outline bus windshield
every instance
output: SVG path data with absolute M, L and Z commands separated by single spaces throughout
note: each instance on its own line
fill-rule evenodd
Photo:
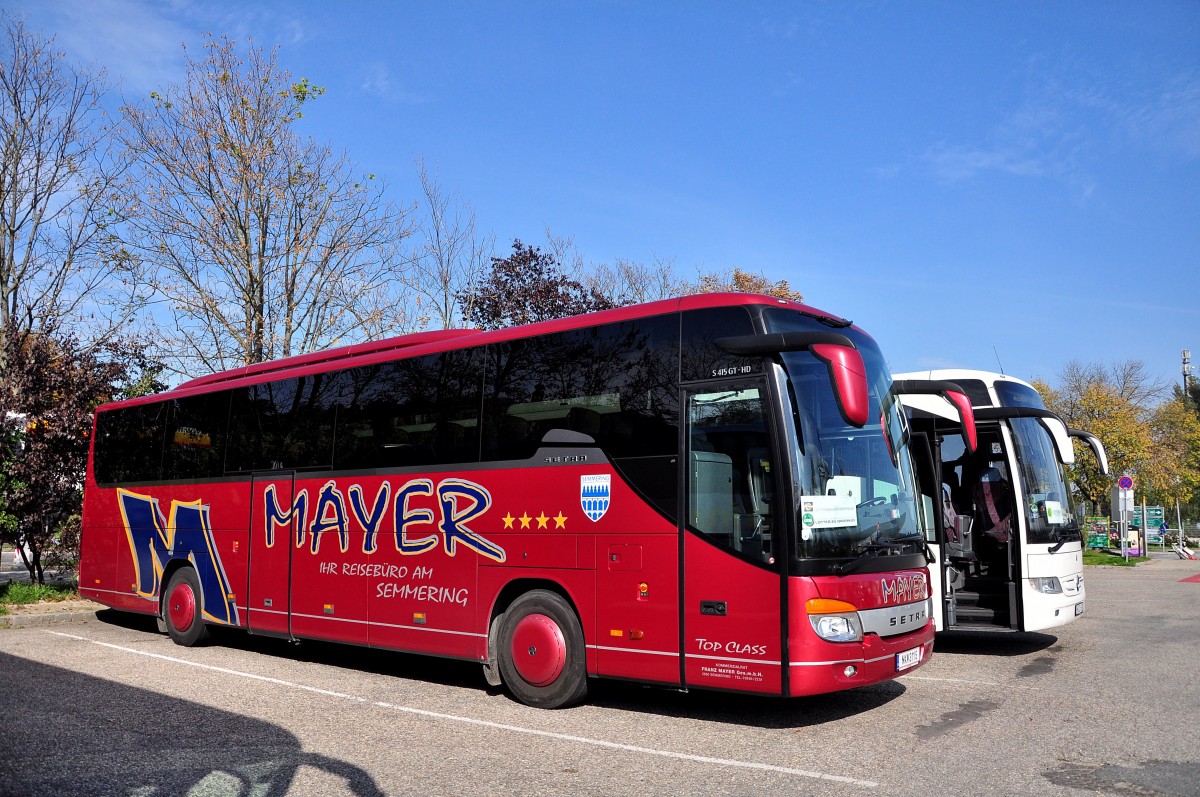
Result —
M 1079 524 L 1074 512 L 1063 468 L 1058 459 L 1049 433 L 1036 418 L 1012 418 L 1010 422 L 1017 463 L 1021 473 L 1020 481 L 1026 492 L 1025 500 L 1028 516 L 1027 543 L 1052 543 L 1077 541 L 1081 539 Z
M 795 465 L 797 527 L 789 548 L 793 559 L 839 559 L 916 553 L 922 546 L 924 520 L 918 509 L 909 452 L 909 432 L 903 409 L 889 393 L 891 378 L 878 348 L 870 338 L 851 327 L 837 330 L 851 338 L 861 353 L 867 370 L 870 400 L 869 422 L 862 429 L 847 424 L 839 411 L 825 365 L 809 352 L 786 352 L 782 356 L 793 399 L 793 438 L 788 442 Z M 794 313 L 772 311 L 766 314 L 772 331 L 802 331 L 821 328 L 816 321 Z

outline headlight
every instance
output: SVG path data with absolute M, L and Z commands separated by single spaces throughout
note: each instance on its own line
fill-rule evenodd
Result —
M 852 604 L 842 601 L 827 599 L 811 599 L 806 604 L 810 622 L 818 636 L 825 640 L 833 642 L 843 642 L 860 641 L 863 637 L 862 624 L 856 609 Z
M 1036 591 L 1045 594 L 1059 594 L 1063 592 L 1060 580 L 1056 577 L 1039 577 L 1028 579 L 1030 586 Z

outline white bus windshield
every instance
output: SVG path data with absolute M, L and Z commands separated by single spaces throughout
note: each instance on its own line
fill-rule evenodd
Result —
M 1053 441 L 1044 426 L 1036 418 L 1014 418 L 1009 421 L 1021 483 L 1024 490 L 1027 518 L 1026 542 L 1031 543 L 1053 543 L 1081 540 L 1078 521 L 1075 515 L 1063 468 L 1057 457 Z

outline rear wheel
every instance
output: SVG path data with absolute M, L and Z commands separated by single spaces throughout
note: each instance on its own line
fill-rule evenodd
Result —
M 505 685 L 516 699 L 531 706 L 543 708 L 560 708 L 580 702 L 588 692 L 582 629 L 573 610 L 561 596 L 546 590 L 534 590 L 519 597 L 506 611 L 500 633 L 498 651 L 500 670 Z
M 198 577 L 192 567 L 182 567 L 174 573 L 168 582 L 162 606 L 162 618 L 165 623 L 167 632 L 173 641 L 182 646 L 193 646 L 208 638 L 208 630 L 203 621 L 201 591 Z

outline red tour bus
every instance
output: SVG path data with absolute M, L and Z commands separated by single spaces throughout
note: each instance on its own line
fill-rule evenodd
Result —
M 214 624 L 290 639 L 321 639 L 481 662 L 488 680 L 527 704 L 551 708 L 582 701 L 591 676 L 790 697 L 868 685 L 906 672 L 928 660 L 933 639 L 921 509 L 917 502 L 904 417 L 876 343 L 849 322 L 809 307 L 764 296 L 727 294 L 694 296 L 496 331 L 452 330 L 411 335 L 245 367 L 192 380 L 162 394 L 104 405 L 97 412 L 84 501 L 80 593 L 113 608 L 152 615 L 181 646 L 199 643 Z

